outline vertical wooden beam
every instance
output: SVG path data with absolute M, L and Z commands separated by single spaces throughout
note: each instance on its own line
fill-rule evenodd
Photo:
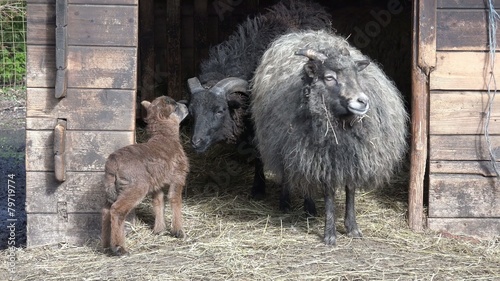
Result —
M 139 69 L 140 73 L 140 79 L 139 98 L 137 102 L 139 103 L 144 100 L 152 101 L 155 96 L 154 90 L 155 88 L 155 63 L 154 36 L 155 10 L 154 1 L 139 1 L 139 43 L 140 65 Z M 136 107 L 141 111 L 141 106 Z M 141 116 L 139 113 L 137 116 Z
M 194 12 L 193 16 L 194 26 L 194 55 L 193 57 L 195 62 L 199 62 L 208 57 L 208 0 L 194 0 Z
M 167 67 L 166 71 L 167 75 L 167 94 L 176 100 L 182 99 L 183 88 L 181 66 L 181 19 L 180 0 L 167 0 L 167 6 L 166 10 L 167 20 L 167 58 L 166 63 Z
M 423 200 L 424 182 L 426 170 L 428 150 L 428 113 L 429 91 L 428 79 L 430 71 L 434 68 L 436 59 L 436 41 L 435 37 L 436 19 L 436 2 L 433 0 L 421 0 L 413 2 L 413 28 L 412 67 L 412 96 L 411 101 L 412 105 L 411 130 L 411 165 L 409 187 L 409 211 L 408 215 L 410 228 L 415 231 L 421 231 L 423 228 Z

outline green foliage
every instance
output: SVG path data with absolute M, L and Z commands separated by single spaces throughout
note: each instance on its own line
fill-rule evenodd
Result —
M 16 84 L 23 84 L 26 71 L 26 1 L 21 0 L 15 1 L 16 0 L 6 1 L 0 1 L 0 84 L 12 86 Z

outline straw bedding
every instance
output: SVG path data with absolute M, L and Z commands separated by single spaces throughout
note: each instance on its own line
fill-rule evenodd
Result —
M 148 202 L 142 203 L 137 210 L 138 219 L 126 238 L 131 254 L 124 257 L 109 257 L 100 252 L 99 241 L 89 241 L 87 245 L 80 247 L 64 244 L 42 247 L 16 250 L 15 274 L 9 275 L 7 271 L 8 251 L 1 251 L 0 280 L 11 278 L 15 280 L 500 280 L 500 238 L 485 241 L 430 232 L 414 233 L 408 229 L 406 222 L 406 173 L 404 172 L 385 188 L 360 192 L 356 199 L 358 222 L 364 233 L 364 239 L 352 239 L 345 236 L 341 217 L 337 223 L 339 234 L 336 247 L 325 246 L 322 241 L 323 218 L 307 218 L 303 215 L 302 200 L 298 195 L 293 197 L 294 209 L 288 214 L 281 213 L 278 208 L 278 186 L 269 183 L 268 197 L 262 201 L 251 200 L 249 195 L 253 172 L 252 165 L 245 162 L 248 157 L 237 154 L 234 149 L 215 147 L 205 155 L 194 154 L 188 147 L 187 133 L 184 137 L 192 168 L 184 198 L 183 212 L 187 239 L 180 240 L 170 236 L 167 231 L 164 235 L 153 235 L 150 226 L 154 219 Z M 316 198 L 319 210 L 323 207 L 322 198 Z M 167 210 L 166 217 L 168 221 L 171 216 Z M 342 194 L 337 200 L 344 202 Z M 344 214 L 342 209 L 336 214 Z

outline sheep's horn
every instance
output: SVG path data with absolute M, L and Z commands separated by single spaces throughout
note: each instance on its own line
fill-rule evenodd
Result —
M 199 80 L 197 77 L 192 77 L 187 80 L 189 89 L 192 95 L 193 94 L 194 94 L 203 90 L 205 90 L 204 89 Z
M 327 59 L 327 56 L 324 54 L 320 52 L 316 51 L 312 49 L 300 49 L 294 53 L 296 54 L 294 55 L 300 55 L 308 57 L 310 59 L 314 60 L 318 60 L 323 61 Z
M 229 77 L 224 79 L 223 79 L 213 86 L 210 90 L 210 92 L 214 93 L 216 95 L 226 95 L 230 93 L 237 92 L 241 92 L 246 93 L 247 91 L 248 82 L 246 80 L 239 78 L 233 77 Z

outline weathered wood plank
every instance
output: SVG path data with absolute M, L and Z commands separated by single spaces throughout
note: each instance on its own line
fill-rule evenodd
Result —
M 430 69 L 434 67 L 436 63 L 436 1 L 419 1 L 414 7 L 416 10 L 418 4 L 418 13 L 414 13 L 415 19 L 418 17 L 418 29 L 416 30 L 418 33 L 418 40 L 417 53 L 418 65 L 425 73 L 429 73 Z
M 437 0 L 437 7 L 440 9 L 452 8 L 453 9 L 483 9 L 487 8 L 485 1 L 471 0 Z M 499 1 L 492 0 L 493 4 L 494 3 Z
M 27 66 L 28 64 L 26 77 L 27 81 L 27 87 L 41 87 L 41 88 L 45 87 L 54 88 L 55 84 L 56 67 L 55 64 L 55 46 L 42 46 L 28 45 L 27 48 Z
M 29 88 L 27 91 L 27 111 L 26 116 L 29 118 L 63 118 L 68 121 L 67 128 L 70 130 L 110 130 L 133 131 L 135 126 L 135 91 L 129 90 L 99 89 L 69 89 L 66 98 L 59 100 L 54 97 L 54 89 L 46 88 Z M 33 123 L 27 122 L 26 129 L 37 129 L 37 127 L 31 127 Z M 54 127 L 49 127 L 45 129 L 50 129 Z
M 108 5 L 104 6 L 100 5 L 70 5 L 68 11 L 71 16 L 68 19 L 68 41 L 70 45 L 111 46 L 137 46 L 138 36 L 138 6 L 124 6 Z
M 37 214 L 29 213 L 27 217 L 27 246 L 30 247 L 54 244 L 64 242 L 75 245 L 82 245 L 89 242 L 89 240 L 98 239 L 100 235 L 101 227 L 101 217 L 100 213 L 67 213 L 67 219 L 63 220 L 56 214 Z
M 484 135 L 431 135 L 429 138 L 429 156 L 430 160 L 444 160 L 467 161 L 490 160 L 487 144 Z M 500 135 L 492 135 L 490 137 L 492 145 L 492 149 L 495 155 L 496 159 L 500 159 Z
M 115 47 L 91 47 L 69 46 L 68 66 L 69 70 L 68 79 L 68 86 L 78 88 L 103 88 L 126 89 L 136 89 L 137 71 L 137 48 Z
M 441 10 L 437 12 L 437 50 L 489 50 L 488 41 L 488 24 L 487 13 L 483 10 Z M 497 34 L 497 40 L 500 40 L 500 34 Z
M 73 45 L 112 46 L 137 46 L 138 37 L 137 34 L 137 20 L 138 8 L 135 6 L 121 6 L 111 5 L 107 6 L 97 5 L 70 5 L 68 9 L 68 14 L 72 15 L 68 18 L 68 44 Z M 27 7 L 27 44 L 53 45 L 55 41 L 55 5 L 51 4 L 32 4 Z
M 73 212 L 86 213 L 95 212 L 99 212 L 106 201 L 106 197 L 103 185 L 103 172 L 68 172 L 66 175 L 66 181 L 60 182 L 55 179 L 54 173 L 50 172 L 27 172 L 26 177 L 26 184 L 29 187 L 26 192 L 26 211 L 29 213 L 57 213 L 58 206 L 58 202 L 64 202 L 68 213 Z
M 166 63 L 167 85 L 167 94 L 177 100 L 182 99 L 182 95 L 185 85 L 182 81 L 181 72 L 181 59 L 182 55 L 181 48 L 181 27 L 180 4 L 180 0 L 172 0 L 167 2 L 166 14 L 167 18 L 167 53 L 168 55 Z
M 69 0 L 67 1 L 71 4 L 92 4 L 111 5 L 138 5 L 138 0 Z
M 486 114 L 485 113 L 488 109 L 488 104 L 489 98 L 487 92 L 449 92 L 433 91 L 430 96 L 430 112 L 429 114 L 430 124 L 429 128 L 430 134 L 484 134 L 484 127 L 486 120 Z M 492 107 L 489 130 L 490 134 L 500 134 L 500 106 L 494 103 Z
M 500 181 L 495 178 L 470 175 L 457 175 L 433 174 L 429 176 L 429 217 L 463 218 L 476 217 L 500 217 L 500 187 Z
M 137 52 L 136 48 L 118 47 L 92 47 L 68 46 L 68 88 L 103 88 L 126 89 L 136 89 L 136 84 Z M 27 63 L 30 67 L 27 70 L 27 87 L 32 88 L 52 88 L 55 84 L 55 75 L 56 71 L 55 62 L 55 50 L 53 46 L 41 46 L 27 45 L 28 56 Z
M 488 65 L 489 55 L 487 52 L 437 52 L 437 61 L 435 69 L 430 75 L 430 90 L 486 90 L 489 78 L 488 74 L 490 70 Z M 500 75 L 500 64 L 495 64 L 495 74 Z
M 432 230 L 437 231 L 448 233 L 451 233 L 455 235 L 461 235 L 475 237 L 482 239 L 491 239 L 500 235 L 500 218 L 428 218 L 428 228 Z
M 27 7 L 27 40 L 27 44 L 36 44 L 55 45 L 55 24 L 55 4 L 28 4 Z
M 492 165 L 491 161 L 458 161 L 431 160 L 429 163 L 429 174 L 472 174 L 479 175 L 487 177 L 495 177 L 496 175 Z M 500 163 L 497 162 L 498 167 L 500 168 Z
M 103 171 L 106 158 L 117 149 L 125 146 L 134 143 L 134 132 L 104 131 L 74 131 L 68 130 L 66 133 L 66 158 L 67 172 L 76 171 Z M 26 148 L 26 171 L 54 171 L 53 131 L 40 131 L 26 130 L 26 137 L 27 141 Z

